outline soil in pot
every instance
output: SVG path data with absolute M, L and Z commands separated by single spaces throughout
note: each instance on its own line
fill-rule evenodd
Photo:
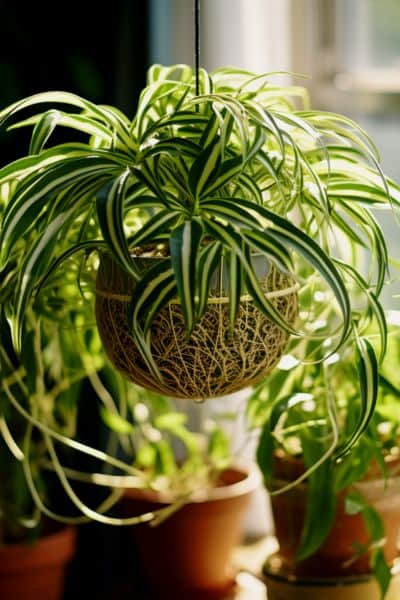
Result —
M 3 545 L 0 549 L 0 600 L 61 600 L 63 591 L 64 580 L 67 566 L 75 551 L 76 539 L 76 530 L 72 527 L 64 527 L 48 533 L 32 544 L 23 543 Z
M 198 400 L 226 395 L 254 384 L 267 375 L 277 363 L 289 340 L 288 334 L 266 317 L 247 296 L 242 297 L 235 326 L 232 332 L 229 323 L 229 306 L 227 296 L 216 293 L 209 298 L 208 308 L 188 340 L 185 330 L 183 313 L 178 303 L 172 302 L 155 316 L 151 329 L 151 352 L 160 374 L 160 380 L 156 380 L 141 356 L 129 326 L 127 314 L 135 286 L 134 280 L 108 255 L 104 254 L 101 258 L 96 284 L 96 316 L 99 333 L 110 360 L 124 376 L 143 387 L 177 398 L 189 398 Z M 262 281 L 266 296 L 288 323 L 294 324 L 298 313 L 297 288 L 287 276 L 272 266 Z M 156 260 L 170 260 L 166 257 L 158 259 L 138 257 L 136 261 L 140 269 L 145 270 Z
M 222 476 L 218 486 L 200 494 L 160 524 L 155 526 L 148 524 L 135 525 L 131 530 L 144 586 L 152 599 L 196 600 L 223 599 L 235 586 L 235 572 L 231 564 L 232 553 L 235 547 L 241 540 L 243 534 L 242 529 L 246 510 L 249 505 L 252 494 L 259 484 L 258 472 L 247 473 L 238 469 L 228 469 Z M 165 505 L 155 493 L 127 490 L 122 502 L 122 510 L 125 515 L 133 515 L 159 508 Z

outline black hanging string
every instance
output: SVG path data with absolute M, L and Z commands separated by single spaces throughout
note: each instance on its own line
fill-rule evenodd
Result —
M 194 34 L 195 50 L 194 54 L 195 62 L 195 87 L 196 95 L 199 95 L 200 91 L 200 83 L 199 79 L 200 65 L 200 0 L 194 0 Z

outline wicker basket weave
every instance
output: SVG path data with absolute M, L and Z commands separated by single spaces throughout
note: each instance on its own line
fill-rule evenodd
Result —
M 269 373 L 279 360 L 289 340 L 289 335 L 257 309 L 250 297 L 242 297 L 233 331 L 229 328 L 229 306 L 226 296 L 212 295 L 204 316 L 194 329 L 190 338 L 186 339 L 183 315 L 179 303 L 172 302 L 157 314 L 151 327 L 151 349 L 153 358 L 159 369 L 161 380 L 157 380 L 147 366 L 140 353 L 128 323 L 127 309 L 134 293 L 134 280 L 108 255 L 103 254 L 97 276 L 96 289 L 96 316 L 99 333 L 108 356 L 115 367 L 127 378 L 140 386 L 172 397 L 199 400 L 225 395 L 252 385 Z M 296 287 L 288 276 L 272 267 L 264 278 L 263 287 L 267 296 L 287 322 L 294 324 L 298 313 L 298 300 Z M 156 259 L 138 258 L 139 263 L 146 262 L 147 269 Z

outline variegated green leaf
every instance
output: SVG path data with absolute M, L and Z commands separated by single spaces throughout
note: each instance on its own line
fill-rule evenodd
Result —
M 361 404 L 360 415 L 352 433 L 347 439 L 345 443 L 337 449 L 335 456 L 338 461 L 348 453 L 357 442 L 369 423 L 374 411 L 376 403 L 378 390 L 378 364 L 374 349 L 370 342 L 367 339 L 356 336 L 357 353 L 358 361 L 358 368 L 361 396 L 360 394 Z
M 120 166 L 116 166 L 107 159 L 99 158 L 95 156 L 86 156 L 88 157 L 66 159 L 59 164 L 51 165 L 40 175 L 32 175 L 20 185 L 7 206 L 4 214 L 0 240 L 1 254 L 1 261 L 3 265 L 14 244 L 34 226 L 47 202 L 68 185 L 75 183 L 79 178 L 83 179 L 93 175 L 99 175 L 99 185 L 102 185 L 102 175 L 111 175 L 120 170 Z M 69 198 L 70 205 L 75 198 Z
M 297 252 L 310 264 L 317 270 L 332 290 L 336 298 L 342 313 L 343 322 L 342 331 L 338 344 L 339 346 L 348 337 L 351 326 L 351 306 L 348 292 L 341 275 L 331 258 L 327 254 L 313 239 L 287 220 L 263 207 L 257 207 L 258 213 L 274 225 L 268 228 L 268 232 L 271 238 L 275 238 L 284 244 L 287 244 Z M 254 205 L 249 201 L 242 199 L 236 199 L 237 205 L 250 210 L 254 209 Z
M 125 170 L 122 174 L 118 176 L 112 184 L 107 194 L 100 192 L 97 197 L 97 213 L 101 230 L 105 240 L 111 252 L 120 265 L 131 275 L 137 280 L 140 276 L 136 268 L 131 256 L 123 225 L 125 196 L 127 188 L 129 184 L 130 170 Z
M 150 266 L 137 284 L 134 290 L 133 296 L 128 308 L 128 319 L 132 326 L 132 333 L 138 348 L 144 361 L 151 373 L 155 376 L 158 381 L 162 381 L 161 375 L 152 355 L 151 342 L 151 326 L 155 315 L 171 300 L 176 296 L 176 284 L 172 268 L 169 259 L 160 259 Z
M 26 255 L 21 266 L 17 287 L 15 294 L 16 300 L 15 317 L 13 331 L 13 340 L 16 347 L 19 351 L 21 347 L 21 337 L 22 325 L 25 314 L 25 310 L 31 298 L 35 286 L 38 281 L 44 274 L 51 260 L 55 244 L 62 229 L 73 216 L 73 210 L 64 213 L 60 213 L 47 228 L 43 236 L 38 238 Z
M 203 233 L 202 225 L 195 219 L 186 221 L 172 232 L 170 239 L 170 250 L 172 266 L 181 304 L 181 308 L 185 321 L 185 327 L 187 335 L 190 335 L 195 324 L 195 303 L 196 281 L 196 266 L 200 243 Z
M 353 267 L 343 261 L 336 259 L 333 260 L 338 266 L 341 269 L 351 277 L 359 288 L 365 295 L 371 309 L 371 311 L 376 320 L 380 333 L 381 348 L 380 349 L 380 357 L 379 362 L 382 362 L 387 350 L 387 337 L 388 335 L 386 318 L 384 310 L 376 295 L 371 291 L 368 284 L 359 272 Z
M 238 312 L 241 298 L 243 281 L 242 267 L 240 259 L 236 253 L 232 251 L 227 253 L 227 263 L 226 267 L 228 276 L 228 286 L 229 308 L 229 318 L 231 330 L 233 330 Z
M 175 225 L 180 216 L 179 212 L 162 209 L 158 212 L 145 223 L 140 229 L 140 230 L 128 239 L 128 247 L 132 249 L 141 245 L 154 242 L 154 240 L 158 239 L 161 234 L 168 233 Z
M 216 140 L 201 152 L 198 157 L 193 163 L 189 172 L 188 183 L 194 199 L 198 200 L 203 192 L 214 180 L 218 172 L 219 166 L 221 162 L 221 147 L 218 140 Z
M 221 243 L 219 242 L 211 241 L 203 247 L 199 249 L 196 280 L 198 296 L 196 312 L 196 320 L 200 320 L 207 308 L 207 303 L 213 279 L 215 276 L 216 270 L 221 260 Z
M 222 243 L 227 248 L 238 256 L 245 277 L 248 290 L 258 308 L 269 318 L 286 332 L 292 335 L 298 335 L 298 333 L 281 315 L 273 305 L 266 297 L 249 259 L 242 250 L 242 245 L 243 241 L 235 231 L 229 226 L 224 227 L 212 220 L 204 220 L 207 229 L 211 235 Z

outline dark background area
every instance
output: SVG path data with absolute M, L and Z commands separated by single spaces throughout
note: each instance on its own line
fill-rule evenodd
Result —
M 146 71 L 149 65 L 149 26 L 148 1 L 116 0 L 104 3 L 72 0 L 68 2 L 17 2 L 10 0 L 0 0 L 0 109 L 15 101 L 34 93 L 53 90 L 63 90 L 75 93 L 95 102 L 115 105 L 132 118 L 135 112 L 138 95 L 145 83 Z M 65 600 L 91 598 L 96 600 L 120 598 L 124 583 L 135 571 L 134 549 L 131 545 L 128 528 L 108 527 L 95 522 L 79 527 L 77 554 L 70 567 L 66 584 Z M 100 448 L 104 442 L 104 433 L 98 413 L 98 402 L 89 386 L 83 386 L 78 427 L 80 440 Z M 0 136 L 0 165 L 24 154 L 28 147 L 27 132 L 17 131 L 12 133 L 2 132 Z M 101 491 L 93 488 L 83 493 L 89 505 L 95 507 L 102 499 Z M 80 464 L 75 466 L 83 469 L 93 467 L 80 457 Z
M 115 105 L 132 118 L 135 111 L 138 95 L 144 84 L 146 71 L 149 65 L 149 25 L 148 2 L 135 0 L 117 0 L 102 3 L 85 0 L 71 0 L 67 2 L 16 2 L 12 0 L 0 0 L 0 109 L 17 100 L 35 93 L 53 90 L 63 90 L 79 94 L 91 101 Z M 12 134 L 2 133 L 0 137 L 0 162 L 9 161 L 13 153 L 21 154 L 20 144 L 24 134 Z

